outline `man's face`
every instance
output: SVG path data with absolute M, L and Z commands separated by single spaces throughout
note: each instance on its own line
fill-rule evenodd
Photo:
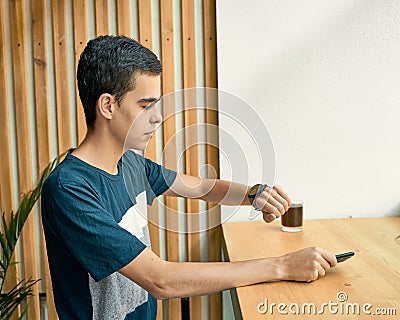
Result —
M 127 93 L 121 102 L 119 108 L 117 106 L 113 119 L 113 127 L 120 141 L 125 141 L 125 149 L 129 149 L 144 150 L 162 119 L 157 102 L 160 98 L 160 75 L 139 74 L 136 78 L 136 89 Z

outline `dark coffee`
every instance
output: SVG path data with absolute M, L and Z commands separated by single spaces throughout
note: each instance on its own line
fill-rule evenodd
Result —
M 284 231 L 295 232 L 300 231 L 302 230 L 303 216 L 303 207 L 302 202 L 294 202 L 289 209 L 281 218 L 282 226 L 282 230 Z

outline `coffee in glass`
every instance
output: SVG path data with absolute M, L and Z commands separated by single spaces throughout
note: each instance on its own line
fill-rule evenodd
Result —
M 291 232 L 297 232 L 302 231 L 303 227 L 303 202 L 301 201 L 293 201 L 290 208 L 289 209 L 281 218 L 282 227 L 281 228 L 282 231 Z

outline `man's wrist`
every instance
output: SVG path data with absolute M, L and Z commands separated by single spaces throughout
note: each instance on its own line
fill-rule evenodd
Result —
M 256 200 L 259 195 L 265 190 L 265 188 L 269 187 L 269 185 L 267 184 L 256 184 L 254 185 L 248 189 L 247 196 L 250 203 L 254 208 L 258 209 L 255 205 Z
M 267 280 L 282 280 L 286 279 L 285 275 L 284 274 L 284 270 L 282 267 L 283 260 L 282 257 L 267 257 L 269 258 L 265 258 L 265 264 L 266 262 L 265 270 L 269 270 L 269 276 Z

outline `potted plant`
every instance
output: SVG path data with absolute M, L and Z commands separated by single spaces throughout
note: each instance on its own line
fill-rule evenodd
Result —
M 63 154 L 51 162 L 44 170 L 36 187 L 32 190 L 25 194 L 15 214 L 11 212 L 7 223 L 5 215 L 3 212 L 0 231 L 0 319 L 5 320 L 10 319 L 19 306 L 31 296 L 33 292 L 33 286 L 40 280 L 24 279 L 19 281 L 12 289 L 7 292 L 3 293 L 4 282 L 10 265 L 13 263 L 11 259 L 23 227 L 29 215 L 40 196 L 43 184 L 50 173 L 57 165 Z M 21 312 L 20 320 L 26 312 L 28 305 Z

